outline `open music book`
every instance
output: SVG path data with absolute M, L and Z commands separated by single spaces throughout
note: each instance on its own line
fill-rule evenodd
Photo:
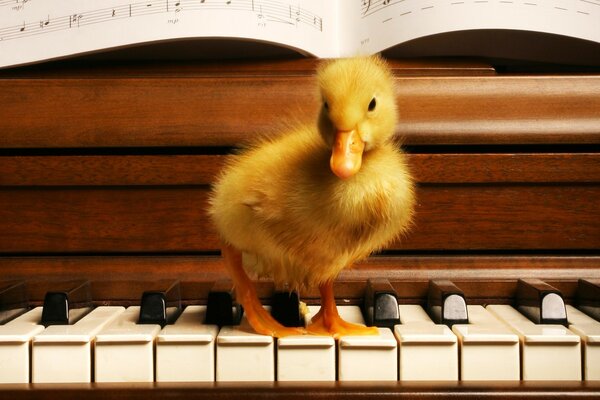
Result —
M 0 0 L 0 67 L 5 67 L 142 44 L 203 38 L 231 38 L 278 45 L 317 57 L 333 57 L 375 53 L 388 49 L 397 49 L 400 55 L 480 55 L 564 61 L 573 57 L 587 63 L 600 62 L 600 0 L 285 0 Z

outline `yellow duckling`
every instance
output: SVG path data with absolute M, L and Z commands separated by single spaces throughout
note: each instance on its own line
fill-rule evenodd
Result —
M 339 335 L 376 334 L 376 329 L 349 323 L 339 318 L 333 293 L 333 281 L 342 269 L 386 246 L 405 232 L 410 223 L 414 205 L 413 184 L 403 154 L 392 140 L 397 119 L 393 77 L 384 60 L 377 56 L 326 61 L 316 71 L 322 103 L 317 123 L 299 127 L 273 139 L 266 139 L 230 161 L 213 188 L 210 213 L 222 238 L 225 261 L 250 324 L 259 333 L 280 337 L 304 332 L 300 329 L 283 327 L 262 308 L 246 269 L 258 275 L 269 275 L 278 283 L 284 283 L 293 289 L 319 286 L 322 308 L 307 328 L 308 333 Z M 242 251 L 246 256 L 242 266 Z

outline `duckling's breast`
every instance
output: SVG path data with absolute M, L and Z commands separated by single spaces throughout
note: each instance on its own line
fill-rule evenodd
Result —
M 339 180 L 329 169 L 329 153 L 315 132 L 303 132 L 295 137 L 285 139 L 256 149 L 233 164 L 215 187 L 212 199 L 211 214 L 223 238 L 248 254 L 245 268 L 260 275 L 271 275 L 275 281 L 289 284 L 293 287 L 311 287 L 335 278 L 340 270 L 388 244 L 400 234 L 408 223 L 412 210 L 412 185 L 402 155 L 394 150 L 386 154 L 370 154 L 359 174 L 347 180 Z

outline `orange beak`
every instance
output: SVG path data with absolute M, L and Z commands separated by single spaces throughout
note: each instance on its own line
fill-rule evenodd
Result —
M 362 155 L 364 150 L 365 144 L 360 137 L 356 130 L 350 131 L 337 131 L 334 138 L 334 142 L 330 162 L 330 166 L 333 173 L 342 179 L 346 179 L 352 176 L 358 172 L 361 166 L 362 160 Z

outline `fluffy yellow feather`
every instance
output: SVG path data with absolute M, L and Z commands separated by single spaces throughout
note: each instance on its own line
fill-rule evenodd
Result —
M 406 231 L 410 223 L 414 205 L 413 183 L 403 154 L 393 140 L 397 116 L 393 77 L 384 60 L 377 56 L 328 61 L 321 64 L 317 72 L 319 94 L 322 104 L 316 123 L 300 126 L 274 138 L 261 141 L 230 161 L 214 186 L 211 198 L 210 214 L 225 244 L 246 253 L 245 268 L 254 274 L 271 276 L 275 282 L 288 284 L 293 289 L 318 286 L 332 281 L 342 269 L 388 245 Z

